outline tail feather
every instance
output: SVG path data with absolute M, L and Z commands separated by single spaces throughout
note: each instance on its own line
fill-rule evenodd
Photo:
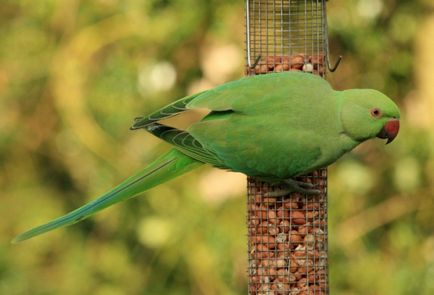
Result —
M 175 149 L 172 150 L 158 158 L 144 169 L 126 180 L 110 191 L 104 194 L 98 198 L 67 214 L 40 226 L 36 227 L 17 236 L 12 241 L 12 243 L 17 243 L 58 228 L 74 224 L 109 206 L 132 197 L 159 184 L 169 180 L 193 169 L 204 163 L 187 156 Z

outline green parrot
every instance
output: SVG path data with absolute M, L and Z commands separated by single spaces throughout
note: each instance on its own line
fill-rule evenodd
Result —
M 299 72 L 284 72 L 263 75 L 245 77 L 203 92 L 182 98 L 147 116 L 136 118 L 130 130 L 143 129 L 171 144 L 173 148 L 139 172 L 100 197 L 69 213 L 45 224 L 18 235 L 12 242 L 16 243 L 55 229 L 76 223 L 111 205 L 130 198 L 155 186 L 207 163 L 219 168 L 239 172 L 272 183 L 286 184 L 286 188 L 281 191 L 270 193 L 269 196 L 280 196 L 295 191 L 308 194 L 320 193 L 313 185 L 296 180 L 295 177 L 308 173 L 316 169 L 329 165 L 367 139 L 376 137 L 387 139 L 388 144 L 398 135 L 400 112 L 395 103 L 385 95 L 375 90 L 365 89 L 355 89 L 340 91 L 333 90 L 327 81 L 315 75 Z M 210 111 L 206 116 L 185 130 L 181 130 L 158 123 L 158 121 L 177 115 L 187 110 L 205 108 Z

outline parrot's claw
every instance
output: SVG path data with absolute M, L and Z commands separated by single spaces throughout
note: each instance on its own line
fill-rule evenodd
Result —
M 296 192 L 308 195 L 317 195 L 321 193 L 322 192 L 318 189 L 317 188 L 316 190 L 317 186 L 311 183 L 307 182 L 299 181 L 292 179 L 285 179 L 284 184 L 288 187 L 281 189 L 275 190 L 271 192 L 268 192 L 263 195 L 266 197 L 278 197 L 285 196 L 291 193 Z
M 300 181 L 292 179 L 287 179 L 284 181 L 287 186 L 295 192 L 298 192 L 303 194 L 312 195 L 317 195 L 321 193 L 321 192 L 317 187 L 317 186 L 311 183 L 307 182 Z

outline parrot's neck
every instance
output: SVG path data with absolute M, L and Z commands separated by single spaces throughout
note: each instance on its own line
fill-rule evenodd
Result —
M 351 99 L 348 95 L 348 90 L 343 91 L 337 91 L 337 103 L 339 122 L 339 130 L 340 140 L 345 151 L 346 152 L 350 151 L 363 141 L 365 139 L 360 139 L 351 132 L 353 128 L 352 127 L 355 123 L 349 115 L 352 113 L 348 110 L 352 107 Z

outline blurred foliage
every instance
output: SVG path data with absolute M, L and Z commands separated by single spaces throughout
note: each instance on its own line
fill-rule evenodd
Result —
M 122 204 L 106 210 L 79 224 L 18 245 L 10 245 L 9 241 L 15 234 L 79 206 L 140 168 L 158 154 L 167 149 L 167 145 L 142 132 L 127 132 L 133 117 L 144 114 L 177 98 L 241 76 L 243 71 L 243 1 L 140 0 L 54 1 L 3 0 L 0 9 L 0 173 L 1 198 L 0 215 L 0 294 L 246 294 L 245 184 L 243 176 L 202 168 Z M 395 99 L 403 109 L 402 132 L 396 141 L 386 148 L 378 140 L 367 143 L 329 169 L 330 268 L 331 294 L 434 294 L 434 133 L 432 129 L 434 122 L 434 53 L 434 3 L 430 0 L 335 0 L 327 2 L 332 60 L 340 53 L 345 59 L 336 73 L 327 77 L 336 88 L 369 87 L 383 91 Z M 188 117 L 179 123 L 188 125 Z

